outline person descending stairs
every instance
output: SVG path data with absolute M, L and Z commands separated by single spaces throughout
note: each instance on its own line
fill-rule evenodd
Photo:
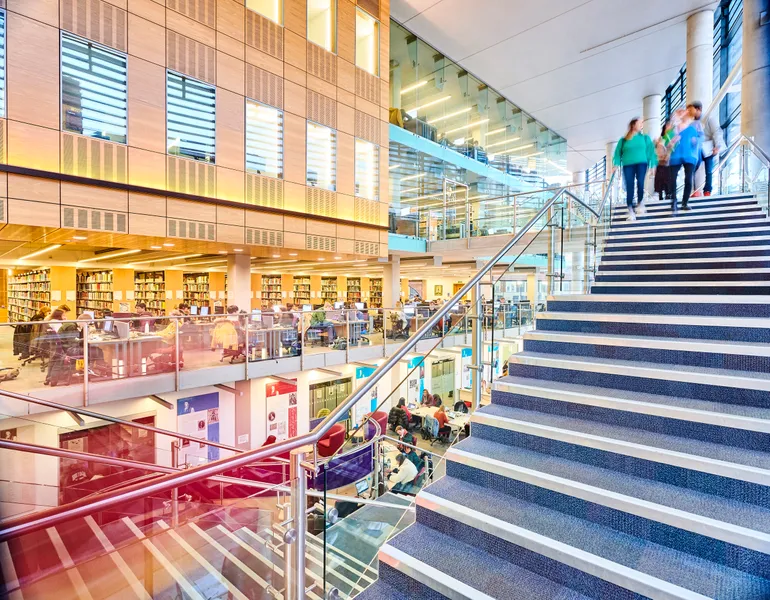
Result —
M 417 522 L 390 540 L 380 551 L 380 580 L 358 597 L 362 600 L 489 598 L 512 600 L 642 599 L 689 600 L 767 600 L 770 596 L 770 222 L 754 197 L 745 195 L 692 198 L 691 211 L 674 216 L 668 203 L 650 203 L 636 222 L 627 222 L 625 209 L 616 210 L 596 280 L 589 295 L 553 296 L 524 342 L 524 352 L 511 356 L 508 375 L 495 383 L 491 404 L 477 410 L 472 418 L 471 437 L 447 450 L 447 475 L 417 495 Z

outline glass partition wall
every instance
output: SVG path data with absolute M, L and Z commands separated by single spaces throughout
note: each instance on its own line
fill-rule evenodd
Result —
M 571 176 L 566 167 L 566 140 L 432 47 L 395 22 L 391 21 L 390 36 L 390 121 L 391 125 L 389 167 L 391 203 L 391 232 L 428 239 L 445 239 L 435 234 L 439 228 L 443 234 L 443 223 L 436 224 L 436 214 L 441 212 L 441 219 L 449 219 L 445 212 L 464 211 L 466 197 L 471 207 L 468 221 L 491 216 L 484 214 L 487 203 L 477 201 L 511 195 L 515 192 L 565 184 Z M 474 234 L 453 226 L 448 228 L 447 237 L 464 237 Z M 456 184 L 467 186 L 467 193 L 456 193 Z

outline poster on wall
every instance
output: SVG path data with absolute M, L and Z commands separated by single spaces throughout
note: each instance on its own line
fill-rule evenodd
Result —
M 472 360 L 472 348 L 461 348 L 461 360 L 462 382 L 462 387 L 465 389 L 471 389 L 472 383 L 472 372 L 470 368 Z
M 355 424 L 358 425 L 363 421 L 365 415 L 376 411 L 378 406 L 378 389 L 376 385 L 368 394 L 368 400 L 366 397 L 357 402 L 353 410 L 353 419 Z M 358 387 L 375 372 L 376 367 L 358 367 L 356 370 L 356 387 Z
M 219 413 L 219 393 L 215 392 L 179 399 L 177 403 L 177 422 L 178 432 L 188 436 L 198 438 L 202 440 L 220 442 Z M 188 464 L 193 465 L 219 459 L 219 448 L 205 444 L 182 440 L 179 455 L 179 465 Z
M 406 400 L 408 405 L 414 405 L 419 404 L 425 387 L 424 381 L 425 373 L 425 365 L 423 357 L 417 357 L 410 360 L 407 365 L 408 371 L 412 373 L 409 376 L 407 384 L 407 396 Z
M 279 381 L 266 384 L 267 436 L 275 436 L 275 441 L 281 441 L 297 435 L 297 389 L 296 378 L 292 382 L 284 381 Z

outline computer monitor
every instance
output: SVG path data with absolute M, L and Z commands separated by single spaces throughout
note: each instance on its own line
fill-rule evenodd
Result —
M 356 302 L 355 304 L 355 308 L 358 310 L 363 310 L 364 308 L 364 303 L 360 302 Z
M 117 333 L 119 338 L 123 339 L 127 339 L 129 336 L 129 323 L 121 321 L 115 321 L 115 329 Z
M 312 305 L 308 304 L 306 304 L 302 306 L 302 311 L 305 312 L 311 312 L 312 310 Z
M 203 316 L 208 316 L 209 314 L 209 307 L 207 306 L 202 306 L 200 309 L 200 315 Z
M 357 494 L 360 495 L 369 490 L 370 486 L 368 479 L 364 479 L 355 483 L 355 486 Z
M 197 315 L 198 313 L 198 308 L 196 305 L 192 305 L 191 307 L 190 305 L 190 315 Z
M 252 310 L 251 320 L 254 322 L 261 322 L 262 318 L 262 311 L 259 309 L 256 309 Z
M 415 312 L 415 307 L 411 306 L 407 306 L 409 307 L 405 307 L 404 310 L 405 315 L 410 316 L 414 316 Z
M 114 325 L 114 319 L 111 317 L 105 317 L 105 319 L 103 323 L 103 331 L 107 333 L 109 333 L 113 331 Z
M 343 308 L 344 307 L 344 303 L 342 302 L 335 302 L 334 304 L 334 308 L 338 310 Z

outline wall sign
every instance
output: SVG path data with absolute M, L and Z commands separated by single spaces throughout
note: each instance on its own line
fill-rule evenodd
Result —
M 219 419 L 219 393 L 215 392 L 186 398 L 179 399 L 177 403 L 177 424 L 179 433 L 204 440 L 218 442 L 220 441 Z M 219 459 L 219 448 L 205 444 L 192 442 L 188 440 L 181 440 L 179 458 L 179 464 L 196 464 Z
M 266 406 L 267 436 L 273 435 L 278 442 L 297 435 L 297 389 L 296 378 L 292 383 L 281 381 L 266 384 Z

